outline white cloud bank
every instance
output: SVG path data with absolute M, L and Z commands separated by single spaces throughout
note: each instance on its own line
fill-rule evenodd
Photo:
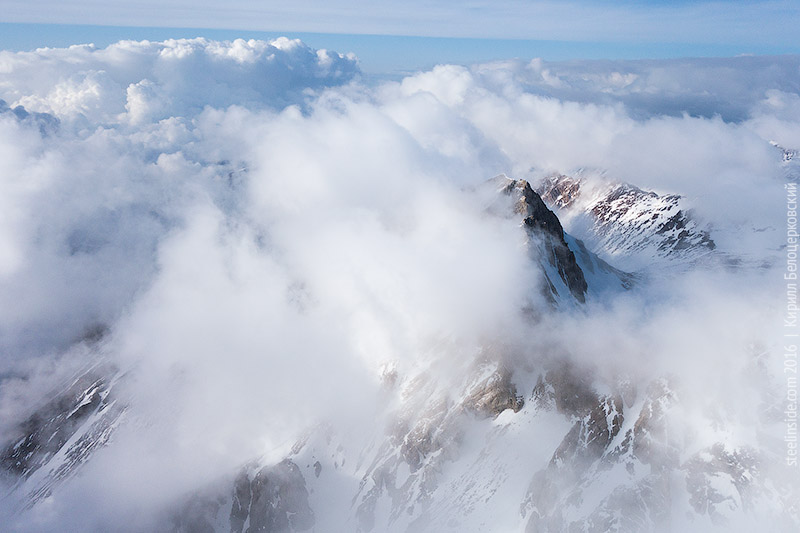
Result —
M 649 287 L 599 318 L 555 317 L 546 334 L 534 335 L 516 312 L 538 288 L 514 221 L 487 218 L 469 188 L 502 171 L 524 178 L 540 172 L 595 167 L 642 186 L 690 195 L 698 213 L 722 230 L 720 244 L 735 254 L 776 254 L 781 243 L 783 171 L 771 139 L 790 147 L 800 145 L 797 58 L 731 60 L 710 66 L 706 62 L 561 65 L 502 63 L 472 67 L 443 66 L 377 87 L 358 84 L 356 60 L 282 39 L 273 42 L 213 41 L 122 42 L 102 50 L 86 46 L 0 55 L 0 150 L 0 376 L 0 411 L 8 428 L 42 392 L 25 386 L 47 382 L 66 347 L 99 323 L 112 328 L 106 350 L 117 365 L 133 369 L 125 390 L 135 421 L 69 494 L 17 525 L 35 530 L 67 524 L 90 529 L 131 519 L 237 467 L 242 460 L 290 445 L 299 432 L 317 420 L 332 420 L 366 433 L 377 418 L 380 369 L 389 364 L 404 370 L 428 365 L 444 377 L 471 361 L 486 338 L 557 343 L 579 357 L 593 357 L 575 331 L 591 332 L 590 346 L 608 346 L 611 368 L 653 356 L 657 371 L 680 372 L 673 355 L 699 345 L 714 365 L 733 348 L 709 340 L 704 326 L 722 335 L 728 308 L 755 313 L 736 315 L 741 330 L 769 344 L 771 332 L 754 315 L 775 307 L 752 294 L 776 291 L 771 274 L 691 278 L 675 290 Z M 673 113 L 696 99 L 705 86 L 701 117 Z M 684 316 L 674 294 L 688 294 L 702 312 Z M 701 85 L 691 75 L 710 70 L 726 81 Z M 736 109 L 734 122 L 713 114 L 722 101 Z M 113 467 L 116 488 L 98 495 L 97 489 Z M 613 324 L 626 324 L 637 336 L 615 335 Z M 755 284 L 747 292 L 733 294 L 736 283 Z M 778 74 L 751 79 L 752 70 Z
M 198 113 L 204 106 L 225 107 L 235 104 L 255 108 L 266 106 L 280 108 L 302 100 L 301 92 L 346 82 L 358 72 L 356 58 L 322 50 L 312 50 L 298 40 L 280 38 L 270 42 L 240 39 L 227 44 L 199 38 L 153 42 L 123 41 L 102 49 L 89 45 L 78 45 L 65 49 L 43 49 L 20 53 L 0 52 L 0 72 L 5 74 L 2 84 L 4 99 L 24 107 L 65 117 L 83 116 L 92 123 L 117 122 L 120 114 L 126 113 L 125 119 L 135 122 Z

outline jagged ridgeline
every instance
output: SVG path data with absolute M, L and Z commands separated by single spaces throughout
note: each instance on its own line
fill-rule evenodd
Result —
M 686 447 L 680 382 L 667 375 L 641 384 L 625 374 L 600 384 L 593 365 L 561 357 L 529 357 L 541 341 L 531 338 L 527 348 L 499 343 L 484 346 L 479 357 L 455 379 L 455 386 L 443 386 L 424 368 L 404 375 L 390 369 L 383 376 L 387 426 L 374 427 L 359 448 L 334 424 L 316 425 L 299 437 L 289 453 L 281 458 L 241 457 L 242 467 L 164 506 L 155 520 L 159 530 L 179 532 L 426 531 L 626 532 L 723 529 L 742 518 L 767 517 L 774 531 L 791 531 L 798 523 L 791 510 L 796 485 L 768 467 L 773 459 L 755 447 L 721 442 Z M 0 464 L 13 489 L 4 498 L 16 500 L 21 514 L 42 505 L 83 468 L 102 447 L 113 446 L 115 431 L 126 422 L 126 408 L 114 391 L 127 375 L 106 364 L 82 370 L 6 437 Z M 483 184 L 493 197 L 486 211 L 491 216 L 514 217 L 540 279 L 541 295 L 532 295 L 526 319 L 538 323 L 548 314 L 578 309 L 636 288 L 635 276 L 610 266 L 580 240 L 566 233 L 558 216 L 545 203 L 562 210 L 576 204 L 582 181 L 562 176 L 547 178 L 537 193 L 528 182 L 499 175 Z M 652 244 L 666 260 L 682 250 L 714 248 L 709 234 L 699 231 L 687 234 L 692 225 L 676 206 L 677 196 L 663 198 L 622 184 L 588 205 L 600 238 L 598 251 L 639 250 Z M 627 212 L 653 222 L 628 232 Z
M 649 61 L 497 61 L 479 66 L 444 65 L 391 78 L 364 71 L 355 55 L 311 48 L 295 39 L 217 41 L 200 37 L 0 52 L 0 533 L 111 532 L 595 533 L 800 531 L 800 480 L 786 460 L 797 435 L 789 434 L 782 323 L 795 295 L 787 285 L 786 185 L 798 181 L 799 56 Z

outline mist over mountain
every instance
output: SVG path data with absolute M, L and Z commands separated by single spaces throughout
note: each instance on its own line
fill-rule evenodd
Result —
M 443 65 L 393 81 L 364 81 L 356 58 L 283 38 L 272 41 L 175 40 L 0 53 L 0 523 L 10 531 L 749 531 L 796 531 L 800 525 L 800 475 L 788 462 L 784 322 L 786 303 L 786 184 L 797 182 L 800 141 L 800 60 L 796 56 L 667 61 L 498 62 L 471 66 Z

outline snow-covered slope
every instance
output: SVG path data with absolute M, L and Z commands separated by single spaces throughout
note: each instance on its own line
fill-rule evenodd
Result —
M 500 213 L 512 211 L 517 216 L 521 217 L 532 259 L 538 262 L 542 270 L 544 293 L 553 302 L 585 302 L 587 296 L 596 297 L 607 291 L 617 291 L 630 288 L 633 281 L 633 276 L 614 268 L 587 249 L 583 242 L 565 232 L 559 219 L 545 204 L 541 196 L 524 180 L 515 180 L 500 174 L 488 182 L 500 192 L 500 197 L 489 207 L 490 211 Z M 512 201 L 510 207 L 504 203 L 508 198 Z
M 316 424 L 306 430 L 284 456 L 241 457 L 241 469 L 163 505 L 154 530 L 250 533 L 308 531 L 421 532 L 704 531 L 755 530 L 767 522 L 774 531 L 795 531 L 800 525 L 800 513 L 792 496 L 798 492 L 797 482 L 766 466 L 775 462 L 772 450 L 759 448 L 719 421 L 687 408 L 679 383 L 665 376 L 641 384 L 620 374 L 610 380 L 600 371 L 606 363 L 601 356 L 589 364 L 554 355 L 549 344 L 534 337 L 524 346 L 508 345 L 501 332 L 488 341 L 471 364 L 449 368 L 446 377 L 425 366 L 388 370 L 381 376 L 384 403 L 376 408 L 377 416 L 357 432 L 331 424 Z M 84 370 L 25 422 L 4 446 L 0 464 L 13 483 L 9 498 L 18 499 L 21 514 L 65 486 L 91 456 L 112 440 L 116 426 L 126 423 L 125 409 L 114 396 L 114 384 L 126 376 L 99 364 Z M 499 176 L 486 183 L 494 196 L 486 211 L 492 216 L 517 217 L 531 260 L 538 266 L 548 304 L 525 316 L 534 321 L 636 287 L 633 277 L 601 260 L 579 240 L 564 232 L 560 221 L 527 182 Z M 646 199 L 624 213 L 647 212 L 641 205 L 665 207 L 661 223 L 677 217 L 675 200 L 621 186 L 621 198 Z M 645 248 L 671 242 L 654 222 L 633 235 Z M 766 416 L 758 432 L 767 431 L 774 419 Z M 626 227 L 627 215 L 621 214 L 615 227 Z M 560 183 L 567 191 L 576 184 L 562 178 Z M 682 250 L 674 246 L 662 249 L 668 255 Z M 554 203 L 570 205 L 563 193 Z
M 28 508 L 47 498 L 62 483 L 77 474 L 83 464 L 91 458 L 95 451 L 106 445 L 116 429 L 124 421 L 125 408 L 114 396 L 114 386 L 121 377 L 120 372 L 99 363 L 79 371 L 61 390 L 52 391 L 49 402 L 41 406 L 19 426 L 9 440 L 5 439 L 0 454 L 0 466 L 5 477 L 11 481 L 12 491 L 3 497 L 18 501 L 14 504 L 20 509 Z
M 768 452 L 725 438 L 722 431 L 699 439 L 681 416 L 681 395 L 667 379 L 657 379 L 641 389 L 622 379 L 611 392 L 599 393 L 585 369 L 545 362 L 535 369 L 510 371 L 507 364 L 488 359 L 469 370 L 456 396 L 448 396 L 423 374 L 397 378 L 386 386 L 405 400 L 367 435 L 345 435 L 330 426 L 319 426 L 299 440 L 285 460 L 275 463 L 255 461 L 230 478 L 204 490 L 202 499 L 192 496 L 165 521 L 177 531 L 300 531 L 453 532 L 512 531 L 540 532 L 751 531 L 766 523 L 776 532 L 795 531 L 800 521 L 791 494 L 796 494 L 798 482 L 766 467 L 772 460 Z
M 586 242 L 589 248 L 623 269 L 637 270 L 653 263 L 654 257 L 672 261 L 690 261 L 707 255 L 717 248 L 708 230 L 697 223 L 679 195 L 660 195 L 654 192 L 641 190 L 633 185 L 611 181 L 601 174 L 586 172 L 573 176 L 557 174 L 545 177 L 537 184 L 536 189 L 548 205 L 552 206 L 572 231 Z

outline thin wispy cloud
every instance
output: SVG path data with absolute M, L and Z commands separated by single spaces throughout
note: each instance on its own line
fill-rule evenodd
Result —
M 376 34 L 579 41 L 687 43 L 758 45 L 797 45 L 796 25 L 800 19 L 800 8 L 791 0 L 652 2 L 615 2 L 595 0 L 563 2 L 540 2 L 518 1 L 452 3 L 443 1 L 431 2 L 353 2 L 337 3 L 313 1 L 293 4 L 239 0 L 222 5 L 210 2 L 85 1 L 78 3 L 10 0 L 4 7 L 0 20 L 11 22 L 219 28 L 254 30 L 365 34 Z

